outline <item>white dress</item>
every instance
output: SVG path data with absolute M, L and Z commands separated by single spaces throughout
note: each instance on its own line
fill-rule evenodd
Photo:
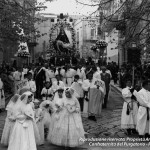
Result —
M 70 99 L 65 98 L 64 101 L 64 105 L 60 114 L 58 115 L 60 116 L 57 121 L 57 125 L 55 125 L 52 138 L 48 140 L 52 143 L 56 145 L 68 147 L 77 147 L 80 145 L 84 144 L 84 142 L 79 140 L 81 138 L 85 139 L 84 135 L 85 133 L 83 127 L 80 111 L 80 106 L 78 100 L 74 97 Z
M 2 145 L 8 146 L 10 139 L 11 134 L 15 123 L 15 118 L 13 116 L 12 112 L 9 110 L 7 110 L 7 116 L 6 116 L 4 128 L 2 133 L 1 142 Z
M 49 142 L 55 144 L 56 137 L 55 135 L 57 132 L 57 130 L 56 125 L 57 127 L 60 122 L 60 120 L 59 122 L 61 116 L 63 112 L 62 110 L 64 105 L 64 98 L 59 98 L 57 92 L 53 101 L 53 113 L 51 117 L 51 123 L 49 127 L 49 131 L 47 139 Z M 57 98 L 56 96 L 57 94 Z
M 43 120 L 44 128 L 50 129 L 49 128 L 49 127 L 51 123 L 51 116 L 49 112 L 49 109 L 50 111 L 52 107 L 53 109 L 53 105 L 51 101 L 47 100 L 43 101 L 40 105 L 41 110 L 42 108 L 43 117 L 44 115 Z M 45 107 L 48 103 L 50 105 L 51 106 L 47 108 Z
M 43 120 L 44 116 L 43 112 L 41 108 L 37 108 L 39 109 L 35 109 L 35 119 L 39 132 L 41 140 L 41 144 L 44 144 L 44 121 Z
M 15 94 L 10 100 L 6 107 L 7 113 L 6 120 L 5 118 L 5 123 L 1 139 L 1 144 L 7 146 L 8 146 L 10 138 L 15 122 L 15 117 L 14 112 L 16 104 L 19 102 L 18 98 L 19 100 L 19 95 Z
M 8 148 L 8 150 L 37 150 L 36 145 L 35 135 L 34 130 L 33 120 L 32 115 L 33 115 L 31 110 L 29 104 L 28 104 L 23 108 L 25 109 L 21 108 L 17 110 L 19 111 L 16 113 L 16 122 L 14 126 L 14 128 L 11 135 L 10 142 Z

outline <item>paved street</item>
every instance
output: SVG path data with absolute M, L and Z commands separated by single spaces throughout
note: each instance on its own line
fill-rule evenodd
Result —
M 125 149 L 123 150 L 132 149 L 149 149 L 148 144 L 147 146 L 139 147 L 130 147 L 126 145 L 131 143 L 128 141 L 132 138 L 136 138 L 137 136 L 138 135 L 133 135 L 130 137 L 128 137 L 128 139 L 127 143 L 125 142 L 124 141 L 124 145 L 116 145 L 116 146 L 110 141 L 114 138 L 119 139 L 123 138 L 127 138 L 127 136 L 120 128 L 120 122 L 121 112 L 123 101 L 121 94 L 116 88 L 112 87 L 111 90 L 108 104 L 108 108 L 103 110 L 101 116 L 97 117 L 97 122 L 90 121 L 85 117 L 83 117 L 83 121 L 85 130 L 88 134 L 87 135 L 87 139 L 95 138 L 108 139 L 104 142 L 99 142 L 99 144 L 106 143 L 112 144 L 113 145 L 106 145 L 108 146 L 103 145 L 99 146 L 96 147 L 95 145 L 91 146 L 88 145 L 90 144 L 89 142 L 85 142 L 85 143 L 82 147 L 78 148 L 71 149 L 74 150 L 80 150 L 84 149 L 93 150 L 110 149 L 114 150 L 119 149 Z M 62 150 L 66 148 L 59 147 L 52 145 L 51 145 L 46 142 L 44 146 L 42 146 L 38 147 L 38 150 Z M 4 124 L 6 113 L 1 113 L 0 116 L 0 138 L 1 136 Z M 0 150 L 5 150 L 8 148 L 0 146 Z M 123 142 L 123 140 L 120 141 L 122 142 L 113 142 L 117 144 Z M 90 142 L 93 143 L 98 143 L 96 142 Z

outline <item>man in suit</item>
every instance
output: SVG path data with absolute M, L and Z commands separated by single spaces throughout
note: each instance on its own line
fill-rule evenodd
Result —
M 101 68 L 102 72 L 100 75 L 101 75 L 101 80 L 104 81 L 106 90 L 106 94 L 104 100 L 103 108 L 106 108 L 107 106 L 108 97 L 110 86 L 110 82 L 111 78 L 109 73 L 106 72 L 106 67 L 102 66 L 104 67 Z

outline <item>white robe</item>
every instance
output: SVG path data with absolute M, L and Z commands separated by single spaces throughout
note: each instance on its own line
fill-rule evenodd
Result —
M 131 88 L 127 87 L 122 90 L 122 95 L 125 101 L 123 105 L 121 120 L 121 128 L 124 129 L 135 129 L 136 127 L 137 121 L 137 117 L 138 107 L 136 102 L 132 100 L 131 102 L 131 97 L 132 95 L 129 89 Z M 129 114 L 127 114 L 127 109 L 128 105 L 130 109 L 131 107 Z M 137 93 L 135 90 L 133 94 L 135 97 L 137 94 Z
M 31 80 L 32 81 L 28 81 L 26 87 L 27 88 L 32 92 L 35 93 L 36 91 L 36 86 L 35 81 Z
M 139 133 L 139 135 L 144 135 L 145 133 L 149 133 L 150 135 L 150 118 L 148 122 L 147 117 L 147 108 L 145 108 L 148 107 L 149 109 L 150 107 L 150 92 L 146 90 L 143 88 L 137 93 L 139 94 L 139 98 L 137 99 L 141 105 L 144 105 L 142 106 L 140 106 L 139 107 L 137 117 L 137 129 Z M 150 109 L 149 110 L 149 117 L 150 115 Z M 147 106 L 145 107 L 143 107 L 143 106 Z
M 52 85 L 52 88 L 54 92 L 60 88 L 64 89 L 65 85 L 63 81 L 59 81 L 59 85 L 58 86 L 58 81 L 54 81 Z
M 49 77 L 48 76 L 50 82 L 51 79 L 52 84 L 55 80 L 56 82 L 55 73 L 53 70 L 48 70 L 48 75 Z
M 49 94 L 53 95 L 53 89 L 51 88 L 47 89 L 44 87 L 41 92 L 41 95 L 44 94 L 46 95 L 42 97 L 43 102 L 44 101 L 47 100 L 51 100 L 51 98 L 47 95 L 51 95 Z
M 86 76 L 84 70 L 80 69 L 82 70 L 78 69 L 77 70 L 77 76 L 78 74 L 80 79 L 78 80 L 81 80 L 83 82 L 86 78 Z
M 72 89 L 74 89 L 78 96 L 78 98 L 83 98 L 84 96 L 82 85 L 82 83 L 80 82 L 73 82 L 71 86 Z
M 100 73 L 97 71 L 93 74 L 93 78 L 97 79 L 101 79 Z
M 73 81 L 74 73 L 75 72 L 71 69 L 67 70 L 67 72 L 65 74 L 64 83 L 66 87 L 70 87 Z

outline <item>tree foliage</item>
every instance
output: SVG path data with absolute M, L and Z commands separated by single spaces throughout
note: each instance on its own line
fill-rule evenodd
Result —
M 34 25 L 36 21 L 41 21 L 40 19 L 35 17 L 35 12 L 45 9 L 44 2 L 46 2 L 47 1 L 37 3 L 36 0 L 0 0 L 0 38 L 3 39 L 8 39 L 14 41 L 21 41 L 25 42 L 32 39 L 32 38 L 36 38 L 34 36 L 38 37 L 40 36 L 40 32 L 36 29 Z M 22 28 L 24 32 L 24 34 L 20 34 L 22 33 Z M 49 0 L 52 1 L 54 0 Z
M 115 2 L 118 2 L 115 0 L 88 0 L 88 3 L 84 3 L 86 2 L 82 0 L 76 0 L 76 2 L 81 4 L 86 5 L 93 7 L 97 7 L 97 12 L 102 12 L 103 12 L 101 17 L 101 13 L 99 13 L 99 18 L 102 19 L 102 25 L 101 23 L 102 31 L 104 28 L 104 31 L 106 26 L 109 22 L 114 28 L 116 27 L 120 30 L 121 36 L 126 38 L 122 44 L 124 45 L 128 44 L 133 41 L 135 41 L 137 42 L 139 46 L 145 46 L 150 44 L 150 33 L 149 35 L 150 27 L 150 1 L 148 0 L 120 0 L 119 6 L 113 11 L 111 13 L 111 10 L 115 8 Z

